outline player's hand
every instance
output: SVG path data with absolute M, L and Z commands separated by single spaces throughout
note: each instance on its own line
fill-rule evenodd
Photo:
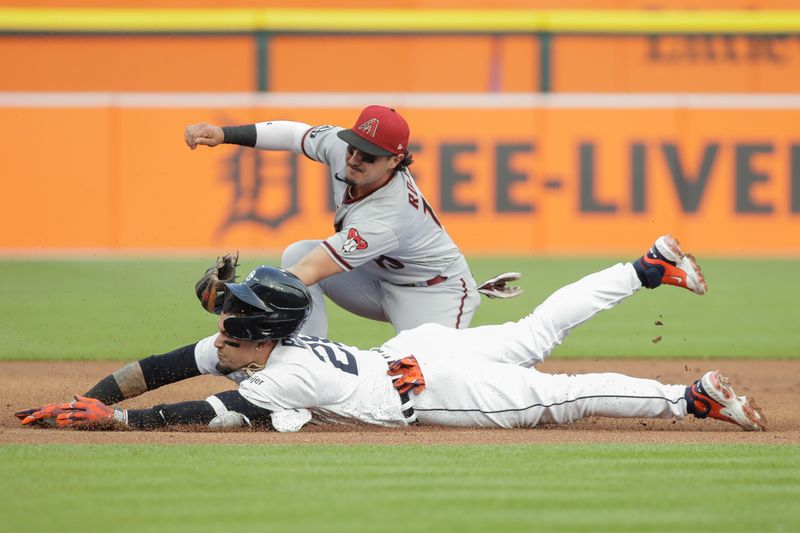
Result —
M 188 147 L 193 150 L 199 145 L 203 145 L 212 147 L 222 143 L 224 138 L 223 128 L 204 123 L 187 126 L 185 130 L 185 141 Z
M 478 292 L 490 298 L 495 298 L 506 299 L 518 296 L 523 292 L 521 288 L 516 286 L 507 286 L 507 282 L 515 281 L 521 278 L 521 274 L 517 272 L 508 272 L 496 276 L 486 281 L 477 288 Z
M 400 394 L 407 393 L 410 389 L 415 394 L 419 395 L 424 391 L 426 386 L 424 377 L 418 362 L 414 356 L 409 356 L 391 363 L 387 372 L 393 378 L 393 385 Z
M 15 415 L 20 420 L 22 425 L 36 426 L 53 427 L 57 427 L 57 418 L 60 414 L 64 414 L 66 411 L 60 407 L 63 402 L 55 402 L 43 406 L 16 412 Z
M 41 407 L 36 407 L 38 408 L 33 408 L 19 411 L 15 413 L 15 415 L 19 420 L 23 420 L 31 415 L 37 411 L 41 409 Z
M 115 410 L 96 399 L 75 395 L 75 401 L 61 403 L 58 407 L 64 411 L 56 416 L 56 422 L 59 427 L 65 427 L 81 423 L 90 422 L 113 418 Z

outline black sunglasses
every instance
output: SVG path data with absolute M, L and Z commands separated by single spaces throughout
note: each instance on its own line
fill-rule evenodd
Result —
M 359 149 L 361 156 L 361 161 L 368 164 L 372 164 L 377 160 L 377 156 L 372 155 L 365 152 Z M 351 157 L 357 148 L 352 145 L 348 144 L 347 147 L 347 152 Z

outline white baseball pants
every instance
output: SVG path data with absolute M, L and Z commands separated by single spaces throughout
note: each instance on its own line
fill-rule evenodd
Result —
M 415 408 L 421 423 L 453 426 L 532 427 L 540 423 L 569 423 L 589 416 L 651 418 L 682 417 L 686 415 L 685 385 L 664 385 L 654 380 L 634 378 L 619 374 L 551 375 L 540 372 L 531 366 L 543 361 L 571 330 L 602 310 L 611 308 L 642 287 L 631 264 L 618 264 L 563 287 L 554 293 L 525 318 L 516 322 L 458 330 L 429 325 L 402 333 L 382 346 L 384 352 L 401 357 L 412 354 L 417 357 L 426 380 L 427 389 L 415 398 Z

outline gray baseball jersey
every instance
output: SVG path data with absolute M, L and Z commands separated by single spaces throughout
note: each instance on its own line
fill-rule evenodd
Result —
M 387 363 L 414 354 L 425 378 L 426 390 L 412 398 L 414 414 L 421 424 L 481 427 L 533 427 L 541 423 L 566 423 L 590 416 L 629 417 L 682 417 L 686 415 L 685 385 L 665 385 L 653 380 L 634 378 L 618 374 L 552 375 L 539 372 L 532 366 L 544 360 L 555 346 L 561 343 L 570 330 L 598 312 L 612 307 L 642 287 L 631 264 L 619 264 L 560 289 L 521 321 L 461 330 L 430 324 L 403 332 L 376 349 L 364 350 L 320 338 L 304 336 L 279 341 L 263 369 L 250 376 L 240 373 L 228 376 L 240 384 L 240 394 L 254 404 L 272 411 L 275 429 L 295 431 L 312 418 L 328 422 L 404 426 L 409 419 L 409 403 L 396 392 L 387 373 Z M 198 343 L 194 351 L 199 370 L 204 373 L 218 374 L 214 335 Z
M 397 284 L 402 284 L 426 281 L 450 271 L 452 266 L 464 258 L 459 249 L 445 231 L 408 171 L 400 171 L 383 187 L 361 198 L 349 198 L 347 186 L 342 179 L 346 165 L 346 144 L 335 134 L 343 128 L 327 126 L 318 126 L 307 131 L 302 143 L 304 153 L 310 158 L 328 165 L 334 193 L 336 211 L 334 221 L 336 233 L 324 241 L 325 248 L 334 260 L 346 271 L 360 266 L 375 277 Z
M 321 244 L 329 255 L 345 272 L 322 281 L 312 289 L 315 304 L 313 314 L 301 332 L 318 336 L 327 336 L 327 325 L 322 296 L 323 292 L 340 306 L 362 316 L 391 322 L 397 332 L 426 323 L 435 323 L 460 328 L 468 326 L 481 300 L 465 258 L 445 230 L 408 171 L 400 170 L 382 187 L 360 198 L 351 198 L 344 179 L 346 164 L 346 143 L 335 134 L 343 128 L 328 125 L 312 127 L 298 122 L 275 121 L 257 124 L 257 148 L 292 150 L 328 166 L 336 210 L 334 220 L 335 233 L 322 241 L 303 241 L 287 248 L 280 266 L 289 268 L 314 247 Z

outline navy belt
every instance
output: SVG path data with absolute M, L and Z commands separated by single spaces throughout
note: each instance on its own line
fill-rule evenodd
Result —
M 415 413 L 413 401 L 411 397 L 411 393 L 408 391 L 403 393 L 399 393 L 401 401 L 401 408 L 403 416 L 408 425 L 419 425 L 416 412 Z

